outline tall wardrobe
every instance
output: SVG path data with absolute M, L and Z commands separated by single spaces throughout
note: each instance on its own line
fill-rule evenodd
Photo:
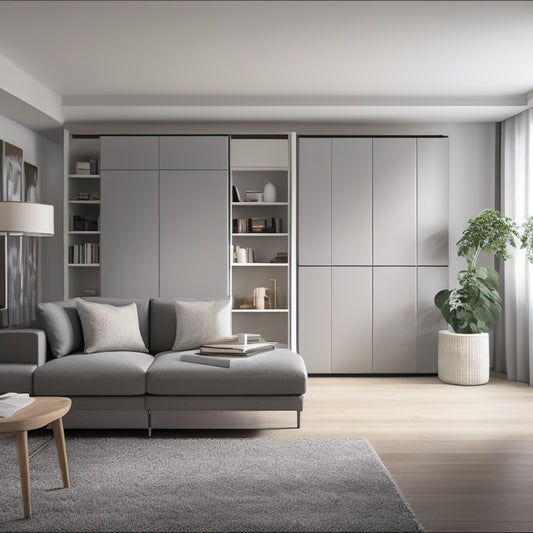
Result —
M 101 136 L 101 294 L 116 297 L 224 297 L 229 292 L 228 254 L 228 184 L 228 136 Z
M 313 137 L 301 136 L 298 144 L 298 351 L 304 358 L 309 372 L 317 374 L 342 374 L 433 373 L 437 371 L 437 331 L 446 325 L 432 301 L 437 291 L 448 286 L 448 141 L 447 137 Z

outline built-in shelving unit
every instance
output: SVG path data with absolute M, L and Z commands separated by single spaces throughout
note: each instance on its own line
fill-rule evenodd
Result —
M 65 298 L 80 296 L 98 295 L 100 291 L 100 178 L 99 170 L 100 142 L 99 137 L 76 136 L 68 133 L 65 141 L 66 147 L 65 152 L 66 156 L 65 165 L 66 170 L 65 185 L 65 218 L 64 222 L 65 232 L 65 250 L 64 255 L 65 261 L 64 292 Z M 80 169 L 77 165 L 80 161 L 89 165 L 89 169 Z
M 231 207 L 231 292 L 233 300 L 233 332 L 261 333 L 265 339 L 292 347 L 296 337 L 295 332 L 293 306 L 295 301 L 293 291 L 295 287 L 293 257 L 295 246 L 295 226 L 293 216 L 293 200 L 295 192 L 294 155 L 295 137 L 291 134 L 272 136 L 232 136 L 230 149 L 232 202 Z M 264 187 L 268 184 L 272 184 L 276 198 L 265 200 L 264 195 L 269 193 Z

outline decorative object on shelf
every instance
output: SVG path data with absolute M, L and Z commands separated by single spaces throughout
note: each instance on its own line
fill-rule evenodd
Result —
M 251 190 L 247 190 L 245 193 L 245 198 L 247 202 L 262 202 L 263 200 L 263 192 L 261 191 Z
M 459 272 L 458 279 L 460 288 L 440 290 L 433 300 L 454 332 L 439 332 L 438 343 L 438 356 L 439 378 L 444 382 L 462 385 L 482 384 L 488 381 L 490 359 L 488 339 L 479 341 L 480 345 L 472 348 L 474 341 L 471 336 L 490 332 L 491 323 L 497 319 L 503 307 L 503 301 L 499 293 L 499 274 L 494 270 L 477 266 L 477 261 L 481 252 L 499 257 L 503 262 L 511 258 L 509 248 L 516 246 L 515 238 L 521 241 L 521 248 L 525 248 L 528 261 L 533 263 L 533 216 L 520 226 L 510 219 L 493 210 L 485 209 L 476 217 L 470 220 L 458 243 L 458 255 L 466 259 L 467 269 Z M 468 372 L 468 360 L 475 367 L 472 372 Z M 478 364 L 484 366 L 483 372 L 477 369 Z M 473 379 L 470 373 L 478 377 Z M 482 354 L 478 353 L 482 350 L 486 351 Z M 451 368 L 455 364 L 458 368 Z
M 263 196 L 263 201 L 266 202 L 276 202 L 277 194 L 276 187 L 271 182 L 267 182 L 265 186 L 264 185 Z
M 267 220 L 263 218 L 257 217 L 252 217 L 251 220 L 251 232 L 254 233 L 260 233 L 267 232 Z
M 278 252 L 274 258 L 270 260 L 270 263 L 288 263 L 288 253 L 286 252 Z
M 265 309 L 265 297 L 267 293 L 267 288 L 265 287 L 256 287 L 253 292 L 253 307 L 256 309 Z
M 232 185 L 232 201 L 235 202 L 241 202 L 240 192 L 236 185 Z
M 86 288 L 82 290 L 83 296 L 88 297 L 93 296 L 97 296 L 98 292 L 96 288 Z
M 239 298 L 235 298 L 234 307 L 234 309 L 253 309 L 253 296 L 254 295 L 250 294 L 249 295 Z
M 267 287 L 266 291 L 264 300 L 265 300 L 264 304 L 264 308 L 267 309 L 272 309 L 272 300 L 270 295 L 270 291 Z
M 90 168 L 90 175 L 97 175 L 99 172 L 99 164 L 98 159 L 94 158 L 90 158 L 89 160 Z
M 278 309 L 278 305 L 277 288 L 277 279 L 273 278 L 272 278 L 269 280 L 273 282 L 273 295 L 272 308 L 274 309 Z
M 77 161 L 75 165 L 75 170 L 76 174 L 85 175 L 90 175 L 91 173 L 91 166 L 90 161 Z

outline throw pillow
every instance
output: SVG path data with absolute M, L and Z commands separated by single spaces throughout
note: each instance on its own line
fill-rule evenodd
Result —
M 172 349 L 177 351 L 197 348 L 204 343 L 231 336 L 231 300 L 227 298 L 220 300 L 178 300 L 175 302 L 176 316 L 176 336 Z
M 123 306 L 116 306 L 85 301 L 78 297 L 76 303 L 82 326 L 85 344 L 84 353 L 91 353 L 116 350 L 125 351 L 148 352 L 140 332 L 136 303 Z
M 37 305 L 36 310 L 42 329 L 45 331 L 52 356 L 58 358 L 69 354 L 82 348 L 83 340 L 81 325 L 79 316 L 74 298 L 65 301 L 41 303 Z

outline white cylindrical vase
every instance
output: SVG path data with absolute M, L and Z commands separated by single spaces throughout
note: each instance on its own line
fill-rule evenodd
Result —
M 444 330 L 438 332 L 438 376 L 443 382 L 458 385 L 480 385 L 485 384 L 489 381 L 490 371 L 489 333 L 460 334 Z

